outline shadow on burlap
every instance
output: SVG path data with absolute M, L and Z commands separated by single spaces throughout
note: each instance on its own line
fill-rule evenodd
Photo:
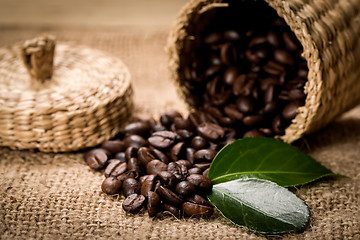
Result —
M 127 215 L 120 206 L 124 197 L 104 195 L 99 188 L 104 178 L 101 173 L 90 170 L 83 160 L 82 153 L 49 154 L 32 151 L 14 151 L 0 147 L 0 239 L 29 239 L 33 238 L 56 239 L 90 239 L 95 238 L 110 239 L 114 238 L 125 239 L 264 239 L 265 237 L 234 226 L 217 213 L 208 220 L 167 218 L 161 219 L 151 219 L 144 213 L 137 215 Z M 298 239 L 360 239 L 360 107 L 357 107 L 324 129 L 315 134 L 306 137 L 297 143 L 314 158 L 332 171 L 350 177 L 337 179 L 328 178 L 299 188 L 296 193 L 308 204 L 311 212 L 310 224 L 303 233 L 286 235 L 273 238 Z M 106 51 L 120 57 L 128 66 L 132 75 L 136 103 L 135 115 L 143 118 L 152 116 L 156 118 L 167 109 L 177 109 L 184 114 L 188 114 L 185 105 L 178 96 L 174 85 L 169 79 L 166 55 L 164 51 L 168 29 L 149 30 L 123 28 L 116 32 L 111 31 L 101 32 L 63 30 L 49 31 L 61 41 L 73 41 Z M 0 28 L 0 46 L 12 44 L 21 40 L 33 37 L 42 31 L 34 29 L 22 29 Z

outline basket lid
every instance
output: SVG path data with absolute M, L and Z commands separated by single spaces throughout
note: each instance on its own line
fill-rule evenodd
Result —
M 128 118 L 132 111 L 132 93 L 129 70 L 121 60 L 106 53 L 83 46 L 60 43 L 55 46 L 55 39 L 47 34 L 33 40 L 7 48 L 0 48 L 0 145 L 20 149 L 26 149 L 37 148 L 42 151 L 71 151 L 97 145 L 105 140 L 115 136 L 120 130 L 122 124 Z

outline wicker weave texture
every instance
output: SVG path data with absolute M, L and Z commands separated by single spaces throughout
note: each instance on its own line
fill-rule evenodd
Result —
M 298 114 L 286 130 L 285 135 L 280 138 L 287 142 L 292 142 L 304 135 L 325 126 L 340 114 L 360 103 L 360 70 L 358 66 L 360 62 L 360 0 L 294 0 L 290 1 L 274 0 L 266 0 L 270 7 L 276 10 L 279 16 L 285 20 L 302 45 L 309 69 L 308 80 L 304 90 L 307 95 L 305 106 L 298 108 Z M 179 84 L 182 94 L 187 94 L 185 88 L 181 85 L 183 72 L 180 66 L 180 58 L 185 57 L 183 51 L 189 38 L 187 31 L 188 27 L 195 23 L 197 16 L 209 8 L 224 7 L 226 1 L 216 0 L 193 0 L 186 5 L 180 13 L 168 39 L 169 64 L 173 79 Z M 246 0 L 242 6 L 246 7 Z
M 54 68 L 53 77 L 45 82 L 33 83 L 19 56 L 20 51 L 18 46 L 0 49 L 0 145 L 18 149 L 31 149 L 36 148 L 44 152 L 72 151 L 96 145 L 114 136 L 119 132 L 122 125 L 132 112 L 132 91 L 129 72 L 126 66 L 118 59 L 100 51 L 81 46 L 58 44 L 55 51 Z

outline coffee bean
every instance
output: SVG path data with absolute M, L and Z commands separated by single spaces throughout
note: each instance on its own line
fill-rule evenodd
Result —
M 141 185 L 141 195 L 148 197 L 146 196 L 148 196 L 148 192 L 153 191 L 155 186 L 155 181 L 156 175 L 148 175 L 148 177 L 143 180 L 143 183 Z
M 138 135 L 129 135 L 124 138 L 124 142 L 126 147 L 133 147 L 137 148 L 137 149 L 141 147 L 149 145 L 148 144 L 147 142 L 142 136 Z
M 189 175 L 194 174 L 201 174 L 203 170 L 202 169 L 197 167 L 195 167 L 188 169 L 188 171 Z
M 180 136 L 181 140 L 186 141 L 191 138 L 193 137 L 194 133 L 189 131 L 185 129 L 178 129 L 180 130 L 176 130 L 176 133 Z
M 157 158 L 155 159 L 158 159 L 164 163 L 167 164 L 170 162 L 169 158 L 165 155 L 167 154 L 165 154 L 159 150 L 154 148 L 152 151 L 154 156 Z
M 127 148 L 126 147 L 125 154 L 125 158 L 128 162 L 131 158 L 136 158 L 137 156 L 138 148 L 136 147 L 131 146 Z
M 199 218 L 206 218 L 210 217 L 213 213 L 213 208 L 209 206 L 206 206 L 194 203 L 188 202 L 184 202 L 182 206 L 183 209 L 185 214 L 192 217 Z
M 156 159 L 151 161 L 146 165 L 146 172 L 151 175 L 156 175 L 160 172 L 162 171 L 166 171 L 168 168 L 168 166 L 164 163 L 159 160 Z
M 225 106 L 224 109 L 225 114 L 226 114 L 231 118 L 237 120 L 242 120 L 244 116 L 244 114 L 238 111 L 234 105 L 227 105 L 229 106 Z
M 107 177 L 103 182 L 101 186 L 102 191 L 107 194 L 109 195 L 113 195 L 119 193 L 122 186 L 122 180 L 119 179 L 115 177 Z
M 303 91 L 304 90 L 298 89 L 292 89 L 288 91 L 288 98 L 290 101 L 297 100 L 301 100 L 305 99 L 305 95 Z
M 207 206 L 211 206 L 211 205 L 208 200 L 207 200 L 203 197 L 197 194 L 191 196 L 187 196 L 185 200 L 187 201 L 185 202 L 189 202 L 193 203 Z
M 181 180 L 185 180 L 188 175 L 188 172 L 186 166 L 182 165 L 180 165 L 174 162 L 170 162 L 168 165 L 167 171 L 173 174 L 176 178 L 176 179 Z
M 282 135 L 284 132 L 283 126 L 283 122 L 280 116 L 281 115 L 278 115 L 274 117 L 272 123 L 272 129 L 274 133 L 278 135 Z
M 166 201 L 173 204 L 178 205 L 182 204 L 182 199 L 172 191 L 170 189 L 163 187 L 165 186 L 160 185 L 158 189 L 158 192 L 161 197 Z
M 197 163 L 193 165 L 193 167 L 201 169 L 202 171 L 210 167 L 211 163 L 209 162 L 199 162 L 201 163 Z
M 233 94 L 236 96 L 238 96 L 242 94 L 244 90 L 244 87 L 246 83 L 247 78 L 246 74 L 241 74 L 234 80 L 233 87 Z
M 154 132 L 152 135 L 148 140 L 150 144 L 156 148 L 162 149 L 166 149 L 172 146 L 179 137 L 176 133 L 169 131 L 157 131 L 159 132 Z
M 187 181 L 191 182 L 194 186 L 200 190 L 205 191 L 210 191 L 212 188 L 212 184 L 210 180 L 202 175 L 198 174 L 192 174 L 186 178 L 187 180 Z
M 140 177 L 139 180 L 140 185 L 142 186 L 147 177 L 152 176 L 150 175 L 144 175 Z
M 182 181 L 177 184 L 175 189 L 176 193 L 177 193 L 184 196 L 186 195 L 190 195 L 194 193 L 195 192 L 195 188 L 193 184 L 188 181 Z
M 253 102 L 251 98 L 249 97 L 242 96 L 238 98 L 236 102 L 238 110 L 245 114 L 251 113 L 255 111 L 255 107 Z
M 205 138 L 210 140 L 215 141 L 220 139 L 224 137 L 225 133 L 224 129 L 218 125 L 213 123 L 206 122 L 201 124 L 200 124 L 197 129 L 200 135 Z
M 191 168 L 193 164 L 189 161 L 184 159 L 181 159 L 175 162 L 179 165 L 182 165 L 186 167 L 187 169 Z
M 157 177 L 160 181 L 163 186 L 170 188 L 174 187 L 177 182 L 177 180 L 173 174 L 167 171 L 162 171 L 157 174 Z
M 89 167 L 95 170 L 99 170 L 103 169 L 107 162 L 109 153 L 107 150 L 100 148 L 95 148 L 85 153 L 84 158 Z
M 209 169 L 208 167 L 207 169 L 203 171 L 202 175 L 206 177 L 207 177 L 207 176 Z
M 124 201 L 122 205 L 123 209 L 127 212 L 134 214 L 139 213 L 142 208 L 145 202 L 145 198 L 143 195 L 139 195 L 135 193 L 136 194 L 129 195 Z
M 177 161 L 182 153 L 184 148 L 184 142 L 179 142 L 175 144 L 171 149 L 170 153 L 170 157 L 173 161 Z
M 239 73 L 238 71 L 239 71 L 237 67 L 231 66 L 227 68 L 227 69 L 224 73 L 223 79 L 225 83 L 229 85 L 233 85 L 234 82 Z
M 284 32 L 282 36 L 286 46 L 288 50 L 293 51 L 294 51 L 298 50 L 298 46 L 295 42 L 294 37 L 291 36 L 290 33 L 286 32 Z
M 127 169 L 127 163 L 117 159 L 111 159 L 105 170 L 104 173 L 107 178 L 111 176 L 114 177 L 118 176 L 125 172 Z
M 274 75 L 281 75 L 286 70 L 284 66 L 274 61 L 269 61 L 268 63 L 263 66 L 263 70 L 268 73 Z
M 266 37 L 267 37 L 267 41 L 274 47 L 276 48 L 279 47 L 280 43 L 279 37 L 278 36 L 275 31 L 269 31 Z
M 140 194 L 141 185 L 140 184 L 136 179 L 132 178 L 128 178 L 124 180 L 122 186 L 122 190 L 125 197 L 129 196 L 130 195 L 135 193 Z
M 292 119 L 296 116 L 298 107 L 302 105 L 302 103 L 298 101 L 294 101 L 289 103 L 284 107 L 284 108 L 282 112 L 282 116 L 286 119 L 288 120 Z
M 182 209 L 178 207 L 168 203 L 164 203 L 163 207 L 164 211 L 164 214 L 169 214 L 177 218 L 180 218 L 182 215 Z
M 211 45 L 218 44 L 221 40 L 222 42 L 222 34 L 215 32 L 213 32 L 205 36 L 204 41 L 206 44 Z
M 209 161 L 211 162 L 216 155 L 217 153 L 218 152 L 212 149 L 202 149 L 195 152 L 194 156 L 197 161 Z
M 128 171 L 136 173 L 135 174 L 135 178 L 137 178 L 141 175 L 142 171 L 141 169 L 139 160 L 136 158 L 130 158 L 127 164 Z
M 138 153 L 137 151 L 138 160 L 145 166 L 151 161 L 155 159 L 155 158 L 150 152 L 149 148 L 144 147 L 140 147 L 142 148 L 139 148 Z
M 118 152 L 120 153 L 116 153 L 113 158 L 116 159 L 117 159 L 123 162 L 126 162 L 125 153 L 126 152 Z
M 147 137 L 149 135 L 151 128 L 151 124 L 147 121 L 136 121 L 138 122 L 133 122 L 128 124 L 124 127 L 122 132 L 125 134 L 132 135 L 139 135 L 143 137 Z
M 206 140 L 203 137 L 199 136 L 195 136 L 191 141 L 191 147 L 197 150 L 201 149 L 206 148 L 208 144 Z
M 147 209 L 149 217 L 153 217 L 157 215 L 158 212 L 159 214 L 161 207 L 161 200 L 158 194 L 154 192 L 150 191 L 148 193 Z
M 264 117 L 261 115 L 248 115 L 250 116 L 245 116 L 242 121 L 244 125 L 248 127 L 252 127 L 259 124 L 263 121 Z
M 243 138 L 248 137 L 256 137 L 263 136 L 265 135 L 261 132 L 255 129 L 248 131 L 245 133 L 244 132 Z
M 123 142 L 119 140 L 109 140 L 107 141 L 106 141 L 101 144 L 101 148 L 102 148 L 113 154 L 116 153 L 121 152 L 125 150 L 125 146 L 124 142 Z
M 194 148 L 186 148 L 185 153 L 186 151 L 186 159 L 192 164 L 194 164 L 195 160 L 194 156 L 195 150 Z
M 225 39 L 225 40 L 232 41 L 239 41 L 241 39 L 241 35 L 235 30 L 226 30 L 225 32 L 224 30 L 224 35 L 223 35 Z

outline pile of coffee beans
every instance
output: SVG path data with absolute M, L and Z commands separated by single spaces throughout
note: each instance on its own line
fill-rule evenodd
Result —
M 187 73 L 182 83 L 188 90 L 186 101 L 197 109 L 185 117 L 175 110 L 169 111 L 162 115 L 158 121 L 151 119 L 135 121 L 126 125 L 120 135 L 115 139 L 104 142 L 100 147 L 92 149 L 85 154 L 85 160 L 93 170 L 104 170 L 105 179 L 102 184 L 102 192 L 111 195 L 122 193 L 125 197 L 122 208 L 127 212 L 136 214 L 146 207 L 149 216 L 153 217 L 168 214 L 178 217 L 187 216 L 202 218 L 210 217 L 213 213 L 213 208 L 206 199 L 206 194 L 212 190 L 212 182 L 206 177 L 212 160 L 221 148 L 240 137 L 283 135 L 286 128 L 296 115 L 298 107 L 303 105 L 306 97 L 303 90 L 307 79 L 308 70 L 306 62 L 302 55 L 302 47 L 283 20 L 274 12 L 267 14 L 269 6 L 258 7 L 259 1 L 252 1 L 254 11 L 266 10 L 253 17 L 251 12 L 233 13 L 232 16 L 241 16 L 248 24 L 236 25 L 234 20 L 224 23 L 214 24 L 215 28 L 206 28 L 197 41 L 190 57 L 190 64 L 185 64 L 184 69 Z M 243 1 L 233 1 L 232 4 L 243 4 Z M 226 17 L 226 13 L 219 17 L 219 21 Z
M 188 91 L 186 100 L 190 105 L 202 110 L 214 117 L 212 122 L 236 129 L 237 136 L 268 136 L 283 135 L 285 130 L 297 113 L 297 107 L 304 105 L 305 100 L 304 87 L 307 80 L 308 69 L 306 61 L 302 56 L 302 46 L 282 19 L 277 16 L 275 12 L 264 12 L 264 16 L 256 13 L 254 18 L 247 12 L 247 24 L 243 23 L 238 27 L 234 25 L 230 29 L 231 23 L 218 24 L 212 29 L 208 29 L 198 37 L 200 42 L 193 47 L 191 59 L 187 64 L 188 72 L 182 83 Z
M 203 111 L 191 112 L 185 119 L 178 111 L 172 110 L 162 115 L 159 122 L 152 119 L 135 121 L 125 126 L 117 139 L 106 141 L 99 148 L 95 148 L 85 153 L 85 160 L 90 167 L 95 170 L 104 170 L 105 179 L 102 184 L 102 191 L 110 195 L 122 193 L 126 198 L 123 203 L 123 209 L 130 213 L 138 213 L 142 208 L 146 208 L 150 217 L 158 216 L 165 213 L 178 217 L 187 216 L 202 218 L 210 217 L 214 209 L 206 199 L 206 194 L 212 190 L 212 183 L 206 176 L 213 158 L 222 147 L 235 140 L 235 129 L 221 126 L 213 122 L 213 116 Z

